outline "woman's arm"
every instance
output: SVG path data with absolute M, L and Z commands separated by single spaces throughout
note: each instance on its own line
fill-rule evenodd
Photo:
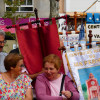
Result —
M 25 99 L 23 100 L 33 100 L 33 97 L 32 88 L 28 88 L 26 92 Z
M 70 100 L 79 100 L 80 97 L 79 94 L 78 90 L 75 88 L 73 84 L 74 84 L 72 80 L 67 76 L 65 78 L 65 91 L 68 91 L 66 92 L 62 92 L 66 94 L 67 94 L 68 98 L 70 98 Z M 71 96 L 71 94 L 72 94 L 72 95 Z
M 42 73 L 43 73 L 43 69 L 42 71 L 34 74 L 27 74 L 31 79 L 35 80 L 38 75 Z

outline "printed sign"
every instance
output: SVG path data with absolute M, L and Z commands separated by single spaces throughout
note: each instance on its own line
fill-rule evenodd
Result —
M 87 41 L 89 41 L 88 34 L 89 34 L 89 30 L 92 30 L 92 36 L 93 34 L 92 41 L 100 41 L 100 24 L 86 24 L 86 28 L 87 36 Z
M 100 100 L 100 47 L 96 47 L 94 48 L 83 50 L 82 50 L 75 52 L 68 52 L 66 53 L 66 57 L 68 64 L 68 66 L 73 78 L 75 81 L 77 85 L 78 91 L 79 89 L 80 96 L 80 100 Z

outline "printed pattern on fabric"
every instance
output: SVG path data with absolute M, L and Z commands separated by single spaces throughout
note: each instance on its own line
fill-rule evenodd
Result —
M 17 77 L 15 81 L 10 83 L 6 82 L 5 81 L 0 73 L 0 100 L 23 100 L 25 97 L 26 91 L 28 88 L 32 88 L 31 84 L 32 80 L 26 75 L 22 74 Z

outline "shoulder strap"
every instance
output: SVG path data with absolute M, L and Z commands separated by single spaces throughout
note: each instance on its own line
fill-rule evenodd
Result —
M 62 96 L 62 93 L 61 92 L 63 89 L 64 80 L 66 75 L 63 75 L 61 85 L 60 89 L 60 93 L 59 96 Z

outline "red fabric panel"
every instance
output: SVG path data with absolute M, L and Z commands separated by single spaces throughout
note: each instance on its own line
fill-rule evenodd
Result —
M 43 46 L 44 54 L 44 56 L 46 56 L 50 54 L 54 54 L 58 55 L 62 60 L 62 55 L 60 50 L 59 52 L 58 48 L 60 47 L 60 44 L 59 39 L 58 30 L 55 19 L 53 17 L 52 22 L 52 24 L 48 26 L 44 26 L 44 25 L 41 27 L 39 29 L 40 32 L 39 32 L 41 36 L 40 35 L 41 39 L 41 42 Z M 63 64 L 60 71 L 64 73 L 64 69 Z
M 39 27 L 39 31 L 40 39 L 42 47 L 42 53 L 44 58 L 47 54 L 46 50 L 47 52 L 46 48 L 45 43 L 46 42 L 44 38 L 44 34 L 45 34 L 43 30 L 45 30 L 44 21 L 45 20 L 40 20 L 41 26 L 43 27 Z
M 41 71 L 42 67 L 42 63 L 43 59 L 41 51 L 40 40 L 38 35 L 38 31 L 37 28 L 32 28 L 31 29 L 31 25 L 29 25 L 30 28 L 25 30 L 20 30 L 17 25 L 16 28 L 17 26 L 17 30 L 16 32 L 19 45 L 19 46 L 21 53 L 24 57 L 24 62 L 26 66 L 26 67 L 30 74 L 33 74 L 37 72 Z

